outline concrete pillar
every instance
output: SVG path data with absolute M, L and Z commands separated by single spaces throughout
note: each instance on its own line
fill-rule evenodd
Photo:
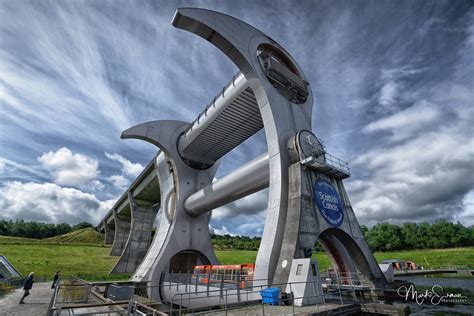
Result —
M 107 223 L 107 219 L 106 219 L 103 224 L 104 226 L 105 234 L 104 243 L 105 245 L 109 245 L 113 244 L 115 236 L 115 229 L 114 229 L 110 226 Z
M 153 224 L 155 220 L 158 211 L 158 207 L 144 207 L 138 206 L 131 193 L 132 192 L 128 192 L 128 197 L 131 209 L 131 222 L 130 231 L 127 242 L 117 263 L 110 273 L 112 274 L 129 273 L 133 273 L 137 268 L 145 256 L 150 245 L 151 241 Z
M 115 224 L 115 231 L 113 245 L 110 254 L 112 256 L 120 256 L 125 246 L 129 235 L 131 223 L 130 224 L 130 219 L 117 213 L 118 212 L 114 208 L 113 213 Z

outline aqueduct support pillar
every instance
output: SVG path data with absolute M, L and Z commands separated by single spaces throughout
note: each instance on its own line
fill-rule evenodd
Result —
M 290 181 L 288 210 L 283 241 L 280 256 L 275 275 L 274 283 L 285 283 L 289 276 L 291 264 L 294 259 L 311 257 L 315 245 L 319 240 L 327 252 L 337 273 L 370 284 L 372 288 L 384 288 L 386 281 L 364 238 L 344 189 L 343 183 L 339 177 L 329 173 L 330 169 L 319 169 L 320 164 L 314 165 L 303 165 L 298 161 L 289 168 Z
M 126 244 L 129 235 L 130 229 L 130 219 L 123 215 L 116 213 L 118 212 L 114 208 L 113 213 L 115 224 L 115 232 L 114 239 L 110 255 L 115 256 L 120 256 Z
M 105 245 L 109 245 L 113 244 L 115 235 L 115 229 L 114 229 L 107 224 L 107 220 L 104 221 L 104 226 L 105 234 L 104 243 Z
M 111 274 L 129 273 L 133 273 L 137 268 L 145 256 L 151 242 L 153 225 L 158 211 L 158 207 L 143 207 L 138 205 L 131 192 L 129 190 L 128 195 L 131 211 L 131 221 L 130 232 L 119 260 L 111 271 Z

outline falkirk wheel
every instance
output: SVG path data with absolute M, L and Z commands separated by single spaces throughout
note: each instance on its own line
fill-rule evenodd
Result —
M 302 70 L 288 52 L 271 38 L 255 28 L 233 17 L 209 10 L 192 8 L 179 8 L 172 21 L 173 26 L 198 35 L 218 48 L 238 67 L 239 71 L 197 118 L 191 123 L 171 120 L 146 122 L 124 131 L 121 137 L 145 140 L 159 147 L 160 151 L 154 162 L 154 169 L 159 185 L 159 226 L 151 245 L 135 242 L 145 235 L 150 236 L 156 209 L 139 207 L 129 192 L 131 208 L 131 223 L 125 223 L 130 234 L 127 244 L 131 250 L 141 247 L 141 255 L 123 250 L 115 271 L 120 271 L 127 257 L 136 260 L 131 281 L 149 285 L 148 295 L 153 299 L 162 300 L 159 287 L 165 272 L 191 271 L 195 265 L 219 263 L 212 248 L 209 230 L 210 211 L 218 207 L 269 187 L 269 192 L 265 223 L 261 243 L 256 260 L 254 279 L 267 284 L 282 284 L 288 281 L 293 259 L 310 258 L 315 244 L 319 241 L 330 258 L 334 269 L 342 273 L 356 272 L 372 285 L 372 289 L 384 289 L 386 281 L 365 240 L 353 211 L 342 181 L 350 175 L 346 164 L 326 153 L 320 141 L 312 132 L 311 124 L 313 97 L 310 85 Z M 267 153 L 240 167 L 231 173 L 213 182 L 221 157 L 263 128 L 265 133 L 268 149 Z M 115 244 L 128 238 L 118 232 L 121 221 L 115 211 Z M 133 229 L 141 234 L 136 241 L 132 236 Z

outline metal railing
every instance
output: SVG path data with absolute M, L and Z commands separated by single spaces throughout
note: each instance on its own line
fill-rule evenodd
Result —
M 130 301 L 127 312 L 128 312 L 128 315 L 133 316 L 143 316 L 147 315 L 147 316 L 168 315 L 165 313 L 157 310 L 153 308 L 142 303 L 140 303 L 136 301 Z
M 55 316 L 61 314 L 61 310 L 67 305 L 78 304 L 84 304 L 89 303 L 91 295 L 92 284 L 80 279 L 76 277 L 72 277 L 63 283 L 61 279 L 58 280 L 52 297 L 47 311 L 47 315 Z
M 131 285 L 126 282 L 122 285 L 134 287 L 133 296 L 126 300 L 114 302 L 106 299 L 100 302 L 96 299 L 91 301 L 91 294 L 101 286 L 101 293 L 107 293 L 107 287 L 113 284 L 105 282 L 88 282 L 75 278 L 66 284 L 59 284 L 55 289 L 48 311 L 47 316 L 58 316 L 73 313 L 80 310 L 82 315 L 148 315 L 152 316 L 168 314 L 200 313 L 225 312 L 248 306 L 264 314 L 266 307 L 260 295 L 263 290 L 269 287 L 277 287 L 283 290 L 276 305 L 288 305 L 294 315 L 301 301 L 311 301 L 317 311 L 329 301 L 338 304 L 359 301 L 363 295 L 357 295 L 373 288 L 372 275 L 357 273 L 343 273 L 335 271 L 323 274 L 311 282 L 272 283 L 265 279 L 254 279 L 224 276 L 217 280 L 210 278 L 208 274 L 196 275 L 189 273 L 168 273 L 163 275 L 162 283 L 158 286 L 150 286 L 149 284 Z M 146 296 L 156 290 L 160 291 L 165 296 L 166 301 L 156 302 Z M 298 295 L 300 286 L 308 288 L 305 295 Z M 197 302 L 201 304 L 192 304 Z
M 264 315 L 265 312 L 265 303 L 260 299 L 255 299 L 263 290 L 269 287 L 268 285 L 262 285 L 255 285 L 253 288 L 245 291 L 244 293 L 238 293 L 227 288 L 223 289 L 223 288 L 201 292 L 191 293 L 175 293 L 170 302 L 168 313 L 173 314 L 194 313 L 196 310 L 202 313 L 216 312 L 216 310 L 227 313 L 227 311 L 240 308 L 243 306 L 256 305 L 256 306 L 260 305 Z M 285 298 L 279 297 L 277 305 L 281 303 L 285 305 L 291 305 L 293 310 L 293 314 L 295 314 L 295 307 L 294 300 L 315 298 L 316 308 L 318 308 L 318 298 L 322 297 L 322 304 L 325 305 L 324 293 L 318 289 L 319 281 L 314 282 L 296 282 L 281 284 L 272 284 L 271 287 L 290 287 L 290 293 L 293 293 L 292 288 L 300 284 L 311 285 L 313 289 L 313 295 L 305 296 L 299 296 L 295 297 L 290 295 Z M 223 301 L 223 304 L 210 304 L 205 308 L 201 308 L 192 307 L 192 300 L 202 300 L 203 298 L 198 295 L 202 293 L 207 295 L 205 297 L 210 302 L 215 298 L 219 299 L 219 301 Z M 239 296 L 241 297 L 241 301 L 237 303 L 230 303 L 232 296 Z M 190 294 L 196 294 L 196 297 L 191 297 Z M 242 294 L 246 298 L 242 300 Z
M 26 278 L 24 277 L 22 278 L 11 279 L 7 279 L 4 281 L 0 282 L 0 285 L 8 286 L 9 287 L 18 287 L 23 285 Z
M 238 76 L 239 76 L 240 72 L 235 75 L 232 78 L 219 92 L 213 99 L 211 102 L 206 105 L 203 111 L 199 113 L 198 117 L 194 120 L 191 123 L 186 129 L 184 134 L 186 135 L 187 132 L 193 129 L 195 123 L 199 123 L 202 116 L 207 116 L 207 113 L 210 107 L 215 107 L 215 103 L 218 98 L 224 95 L 225 91 L 232 86 L 235 86 L 235 81 Z
M 264 289 L 270 287 L 278 287 L 289 291 L 286 295 L 279 299 L 279 304 L 292 305 L 294 313 L 294 302 L 299 300 L 312 299 L 316 302 L 316 309 L 320 304 L 319 302 L 322 298 L 322 304 L 325 305 L 326 300 L 336 301 L 344 305 L 344 296 L 347 296 L 346 300 L 358 301 L 359 299 L 355 292 L 358 291 L 368 291 L 373 287 L 373 283 L 369 280 L 373 279 L 370 275 L 359 273 L 343 273 L 335 272 L 335 273 L 324 275 L 313 282 L 296 282 L 277 284 L 268 282 L 268 280 L 252 280 L 252 286 L 241 287 L 239 283 L 226 283 L 224 277 L 218 282 L 213 283 L 207 282 L 199 282 L 199 278 L 191 274 L 177 273 L 165 275 L 164 282 L 161 286 L 165 289 L 178 291 L 185 290 L 181 293 L 175 293 L 171 298 L 167 312 L 171 314 L 176 313 L 193 313 L 199 310 L 203 313 L 202 308 L 191 307 L 194 301 L 203 299 L 208 301 L 207 312 L 223 311 L 227 312 L 229 310 L 252 304 L 258 303 L 263 304 L 258 295 Z M 305 296 L 293 296 L 293 289 L 298 286 L 304 284 L 313 289 L 313 295 Z M 198 290 L 200 286 L 205 286 L 206 290 Z M 220 302 L 214 305 L 212 304 L 212 300 Z
M 350 174 L 349 162 L 348 164 L 348 162 L 338 158 L 334 156 L 327 153 L 324 154 L 325 159 L 325 163 L 330 166 L 334 168 L 338 169 L 348 174 Z

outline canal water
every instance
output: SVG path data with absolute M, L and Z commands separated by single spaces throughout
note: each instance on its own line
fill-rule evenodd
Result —
M 428 276 L 413 276 L 395 277 L 398 279 L 405 280 L 419 286 L 429 286 L 438 285 L 443 287 L 456 288 L 461 288 L 467 290 L 474 291 L 474 277 L 441 277 L 426 275 Z
M 422 286 L 423 290 L 417 292 L 422 293 L 436 285 L 448 290 L 451 294 L 457 294 L 456 288 L 471 292 L 471 296 L 466 299 L 466 303 L 455 303 L 447 305 L 433 305 L 428 300 L 421 304 L 420 305 L 414 302 L 407 302 L 411 311 L 411 315 L 417 316 L 426 315 L 446 316 L 463 315 L 474 315 L 474 277 L 441 277 L 434 275 L 429 275 L 425 276 L 413 276 L 395 277 L 398 279 L 407 281 L 412 283 L 416 286 Z

